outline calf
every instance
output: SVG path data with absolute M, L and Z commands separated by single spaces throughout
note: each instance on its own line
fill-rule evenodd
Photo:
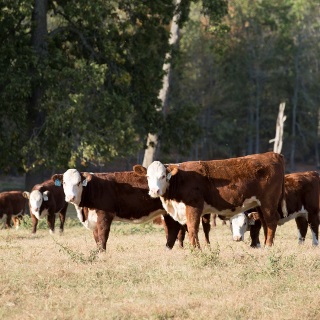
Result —
M 277 225 L 282 225 L 291 220 L 295 219 L 298 231 L 298 239 L 299 243 L 304 243 L 308 227 L 309 224 L 312 234 L 312 242 L 314 246 L 318 245 L 319 213 L 320 209 L 319 207 L 320 183 L 319 174 L 314 171 L 309 171 L 305 172 L 299 172 L 285 175 L 285 195 L 288 214 L 286 218 L 279 207 L 281 217 Z M 261 224 L 257 217 L 252 215 L 252 213 L 245 214 L 242 214 L 242 218 L 232 221 L 232 231 L 235 238 L 237 230 L 241 230 L 242 241 L 245 230 L 248 230 L 247 226 L 251 224 L 250 231 L 252 242 L 251 246 L 255 247 L 259 242 L 259 231 L 261 227 Z
M 56 174 L 52 176 L 52 180 L 58 185 L 63 185 L 63 189 L 65 193 L 65 200 L 71 203 L 75 206 L 79 219 L 85 227 L 93 230 L 94 239 L 101 250 L 106 250 L 106 244 L 109 236 L 110 228 L 112 221 L 119 221 L 135 223 L 143 223 L 148 222 L 163 214 L 168 229 L 166 246 L 171 249 L 176 241 L 181 225 L 168 216 L 163 208 L 160 199 L 153 199 L 148 196 L 148 187 L 146 178 L 139 176 L 132 172 L 97 173 L 93 174 L 85 172 L 80 172 L 75 169 L 69 169 L 63 174 Z
M 6 215 L 5 228 L 11 228 L 11 218 L 13 222 L 16 229 L 20 227 L 20 221 L 19 217 L 23 216 L 26 210 L 27 200 L 23 196 L 23 191 L 9 191 L 5 192 L 0 192 L 0 219 L 2 219 L 4 215 Z
M 57 187 L 52 180 L 48 180 L 44 182 L 36 185 L 32 188 L 31 192 L 24 192 L 23 196 L 29 200 L 29 205 L 30 213 L 32 220 L 32 233 L 35 234 L 37 229 L 38 221 L 39 220 L 47 217 L 47 221 L 50 233 L 53 233 L 55 228 L 55 222 L 56 214 L 59 213 L 60 223 L 60 233 L 62 233 L 64 229 L 65 218 L 68 204 L 65 200 L 65 196 L 62 188 Z
M 284 160 L 282 155 L 271 152 L 224 160 L 196 161 L 185 162 L 178 165 L 165 165 L 158 161 L 153 162 L 147 169 L 139 165 L 134 166 L 134 172 L 147 177 L 150 197 L 160 197 L 164 208 L 173 218 L 182 224 L 186 223 L 191 244 L 200 248 L 198 236 L 199 225 L 201 216 L 207 213 L 217 213 L 222 216 L 229 218 L 240 212 L 259 206 L 259 210 L 265 233 L 265 245 L 272 246 L 278 221 L 280 217 L 278 209 L 278 203 L 282 204 L 285 213 L 284 190 Z

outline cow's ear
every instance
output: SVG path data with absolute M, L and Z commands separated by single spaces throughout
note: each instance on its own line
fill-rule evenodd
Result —
M 50 192 L 48 190 L 44 192 L 43 193 L 43 199 L 44 201 L 48 201 L 48 197 Z
M 26 191 L 25 190 L 22 194 L 24 198 L 29 199 L 30 195 L 30 193 Z
M 137 175 L 142 176 L 146 176 L 147 174 L 147 169 L 141 165 L 135 165 L 134 167 L 133 165 L 133 170 Z
M 61 186 L 63 181 L 63 174 L 54 174 L 51 178 L 51 179 L 55 184 L 55 186 Z
M 82 186 L 87 186 L 87 183 L 91 181 L 92 179 L 93 174 L 87 173 L 83 173 L 82 175 L 81 173 Z
M 172 166 L 170 165 L 167 169 L 167 180 L 169 181 L 171 177 L 177 174 L 178 172 L 178 166 Z

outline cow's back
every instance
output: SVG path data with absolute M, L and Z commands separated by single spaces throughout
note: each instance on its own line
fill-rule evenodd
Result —
M 18 213 L 24 214 L 26 205 L 27 203 L 27 199 L 23 197 L 23 192 L 21 191 L 6 191 L 8 192 L 4 192 L 0 193 L 0 214 L 5 214 L 9 213 L 8 210 L 12 211 L 10 213 L 14 215 L 20 214 Z
M 125 172 L 97 173 L 93 175 L 104 180 L 103 184 L 95 183 L 94 189 L 89 191 L 90 195 L 89 198 L 94 197 L 94 193 L 102 193 L 106 195 L 103 198 L 103 202 L 100 206 L 100 209 L 114 210 L 116 214 L 119 218 L 130 219 L 138 219 L 143 216 L 147 216 L 150 212 L 163 209 L 160 199 L 151 198 L 148 193 L 149 191 L 146 177 L 139 176 L 132 171 Z M 91 181 L 85 188 L 91 187 L 90 186 Z M 97 188 L 101 188 L 101 190 L 97 190 Z
M 320 191 L 319 178 L 319 174 L 315 171 L 308 171 L 306 172 L 300 172 L 288 174 L 285 177 L 285 181 L 286 199 L 288 211 L 290 213 L 298 212 L 303 207 L 309 212 L 319 211 L 319 197 Z
M 262 154 L 252 155 L 243 157 L 220 160 L 202 161 L 192 161 L 183 163 L 179 165 L 179 173 L 171 178 L 169 192 L 167 196 L 178 201 L 189 199 L 189 204 L 192 205 L 192 198 L 195 203 L 200 198 L 218 210 L 222 211 L 227 208 L 232 210 L 243 205 L 246 200 L 254 197 L 265 204 L 273 201 L 276 205 L 283 195 L 284 191 L 284 160 L 282 155 L 271 152 Z M 268 193 L 264 192 L 268 189 Z

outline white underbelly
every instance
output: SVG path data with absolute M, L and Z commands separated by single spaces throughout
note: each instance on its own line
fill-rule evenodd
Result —
M 282 225 L 287 222 L 291 220 L 295 219 L 299 217 L 302 217 L 308 220 L 308 213 L 305 209 L 303 205 L 302 208 L 298 211 L 291 214 L 286 217 L 283 218 L 278 221 L 278 225 Z
M 229 209 L 224 210 L 220 211 L 214 207 L 204 202 L 204 206 L 203 211 L 201 215 L 211 213 L 215 213 L 225 217 L 229 218 L 237 214 L 247 210 L 261 205 L 260 201 L 255 197 L 250 198 L 245 200 L 241 206 L 233 208 L 233 210 Z M 167 200 L 162 197 L 160 197 L 163 206 L 166 211 L 171 215 L 173 219 L 177 221 L 181 224 L 187 224 L 186 209 L 186 205 L 182 202 L 178 202 L 174 200 Z

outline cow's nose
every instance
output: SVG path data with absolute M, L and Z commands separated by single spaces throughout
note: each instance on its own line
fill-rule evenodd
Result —
M 233 240 L 238 242 L 242 240 L 242 237 L 240 236 L 235 236 L 234 235 Z
M 65 198 L 66 202 L 74 202 L 75 198 L 75 196 L 71 195 L 73 196 L 66 196 Z
M 150 190 L 152 194 L 159 195 L 160 195 L 160 189 L 158 188 L 154 188 Z

